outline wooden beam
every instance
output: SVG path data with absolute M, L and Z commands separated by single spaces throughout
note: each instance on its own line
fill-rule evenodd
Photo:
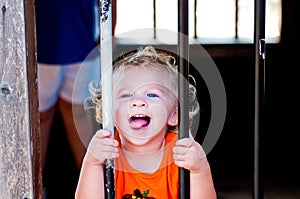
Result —
M 0 22 L 0 47 L 1 51 L 0 58 L 0 110 L 1 114 L 0 125 L 0 156 L 1 160 L 0 167 L 0 198 L 20 198 L 24 199 L 35 198 L 41 198 L 41 170 L 40 147 L 39 121 L 37 91 L 36 47 L 35 42 L 35 23 L 34 0 L 9 0 L 11 1 L 0 0 L 1 13 Z

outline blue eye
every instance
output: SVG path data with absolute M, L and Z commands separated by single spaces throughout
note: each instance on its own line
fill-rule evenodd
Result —
M 149 93 L 148 95 L 147 93 L 147 96 L 153 98 L 157 97 L 159 96 L 153 93 Z
M 122 95 L 122 98 L 128 98 L 132 97 L 132 94 L 126 94 Z

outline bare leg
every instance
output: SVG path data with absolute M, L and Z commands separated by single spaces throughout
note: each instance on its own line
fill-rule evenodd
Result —
M 43 112 L 40 112 L 40 128 L 41 138 L 42 156 L 42 169 L 44 172 L 46 162 L 46 158 L 49 141 L 51 129 L 55 112 L 56 108 L 55 105 L 48 110 Z
M 78 170 L 80 170 L 83 158 L 85 154 L 88 143 L 95 131 L 95 122 L 93 122 L 92 116 L 87 112 L 83 110 L 83 105 L 74 105 L 61 99 L 60 99 L 58 103 L 59 109 L 61 113 L 66 131 L 67 136 L 76 165 Z

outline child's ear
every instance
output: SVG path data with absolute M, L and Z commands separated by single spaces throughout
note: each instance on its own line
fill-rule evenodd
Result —
M 177 107 L 175 111 L 174 109 L 174 111 L 171 115 L 168 120 L 168 125 L 173 126 L 179 125 L 178 124 L 178 109 Z

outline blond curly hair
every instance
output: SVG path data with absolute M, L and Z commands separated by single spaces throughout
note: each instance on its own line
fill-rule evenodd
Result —
M 147 46 L 125 54 L 121 56 L 114 61 L 113 68 L 113 80 L 115 80 L 122 75 L 124 71 L 128 65 L 133 65 L 150 68 L 148 67 L 150 66 L 157 69 L 165 68 L 168 72 L 170 76 L 170 83 L 169 88 L 171 88 L 173 93 L 178 100 L 178 73 L 177 69 L 176 60 L 171 54 L 163 50 L 157 49 L 151 46 Z M 90 108 L 95 109 L 96 119 L 102 125 L 102 108 L 101 87 L 96 87 L 95 83 L 91 82 L 89 86 L 89 89 L 91 93 L 91 98 L 85 102 L 85 108 L 90 109 Z M 199 111 L 199 104 L 196 95 L 196 90 L 195 85 L 189 84 L 189 125 L 191 129 L 193 122 L 193 118 Z M 176 130 L 177 126 L 175 127 L 168 127 L 172 130 Z M 177 105 L 178 101 L 173 103 Z

